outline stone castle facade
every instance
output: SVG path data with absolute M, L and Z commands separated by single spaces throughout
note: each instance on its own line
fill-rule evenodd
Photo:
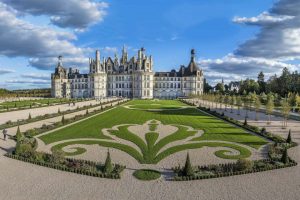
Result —
M 100 60 L 100 53 L 97 49 L 95 59 L 89 59 L 89 74 L 80 74 L 78 69 L 67 68 L 63 67 L 61 55 L 59 58 L 55 73 L 51 74 L 51 92 L 53 97 L 58 98 L 94 98 L 99 99 L 112 96 L 119 96 L 123 97 L 144 99 L 161 98 L 170 99 L 192 95 L 199 95 L 203 93 L 204 81 L 203 71 L 198 66 L 195 60 L 195 51 L 191 50 L 191 59 L 188 67 L 180 66 L 179 71 L 173 70 L 169 72 L 153 72 L 153 57 L 145 55 L 145 49 L 141 48 L 138 52 L 137 57 L 128 58 L 128 54 L 125 48 L 123 47 L 121 58 L 119 60 L 116 54 L 114 58 L 109 57 L 105 59 Z

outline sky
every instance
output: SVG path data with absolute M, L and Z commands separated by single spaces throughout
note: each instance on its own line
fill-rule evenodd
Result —
M 50 76 L 57 64 L 57 57 L 62 54 L 64 67 L 78 67 L 82 73 L 87 73 L 89 57 L 94 57 L 95 50 L 99 49 L 102 57 L 113 56 L 116 52 L 120 57 L 122 46 L 126 45 L 130 57 L 136 55 L 139 48 L 144 47 L 147 54 L 153 55 L 155 71 L 168 71 L 172 69 L 178 70 L 180 65 L 188 65 L 190 58 L 190 49 L 195 48 L 198 63 L 209 83 L 213 85 L 220 82 L 222 78 L 227 82 L 250 78 L 256 79 L 258 72 L 263 71 L 267 77 L 274 74 L 280 74 L 281 69 L 287 66 L 291 71 L 300 70 L 300 0 L 170 0 L 98 0 L 28 0 L 24 1 L 16 0 L 0 0 L 0 88 L 14 89 L 37 88 L 45 88 L 50 87 Z

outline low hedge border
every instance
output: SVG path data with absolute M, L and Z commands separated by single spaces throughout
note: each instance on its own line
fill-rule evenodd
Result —
M 71 110 L 61 111 L 63 112 L 57 113 L 47 114 L 34 117 L 35 118 L 21 120 L 13 122 L 8 123 L 8 122 L 5 123 L 0 125 L 0 129 L 9 128 L 21 125 L 23 125 L 34 122 L 38 121 L 52 118 L 60 116 L 67 114 L 69 114 L 87 109 L 89 109 L 103 105 L 110 104 L 108 103 L 113 103 L 117 101 L 119 101 L 119 99 L 118 99 L 107 102 L 92 105 L 82 106 L 82 107 Z
M 267 171 L 284 168 L 296 166 L 298 163 L 295 161 L 290 159 L 290 162 L 287 164 L 281 166 L 277 166 L 275 165 L 271 167 L 261 168 L 263 169 L 256 169 L 241 171 L 230 172 L 222 173 L 207 175 L 203 175 L 185 176 L 176 176 L 172 179 L 170 180 L 175 181 L 185 181 L 196 180 L 207 179 L 225 177 L 239 175 L 254 173 L 260 172 Z M 270 159 L 265 159 L 263 160 L 256 160 L 259 161 L 270 161 Z
M 78 174 L 90 176 L 102 178 L 116 179 L 120 179 L 120 174 L 107 174 L 99 172 L 87 171 L 89 170 L 76 169 L 68 168 L 68 167 L 57 164 L 50 163 L 44 162 L 39 161 L 25 158 L 10 153 L 6 153 L 5 156 L 10 158 L 37 165 L 55 169 L 68 172 L 76 173 Z M 85 162 L 96 163 L 92 161 L 91 161 L 87 161 Z M 124 168 L 127 166 L 123 166 L 119 165 Z M 77 159 L 73 159 L 71 160 L 75 160 Z

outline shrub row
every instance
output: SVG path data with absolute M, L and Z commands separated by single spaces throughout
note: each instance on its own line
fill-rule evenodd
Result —
M 298 165 L 297 164 L 297 162 L 293 160 L 289 160 L 291 161 L 287 164 L 283 165 L 274 165 L 263 168 L 258 169 L 254 169 L 242 171 L 237 171 L 221 173 L 205 175 L 201 175 L 185 176 L 179 176 L 177 175 L 171 180 L 176 181 L 183 181 L 196 180 L 207 179 L 225 177 L 237 175 L 241 175 L 246 174 L 259 172 L 277 169 L 290 167 Z M 270 159 L 263 159 L 266 161 L 270 161 Z M 207 167 L 205 166 L 198 166 L 201 168 Z M 258 161 L 262 161 L 264 160 L 260 160 Z M 232 164 L 231 162 L 230 164 Z
M 94 171 L 85 170 L 83 169 L 69 168 L 63 165 L 56 164 L 47 162 L 43 162 L 36 160 L 26 158 L 16 155 L 9 153 L 8 153 L 4 155 L 10 158 L 26 162 L 38 165 L 55 169 L 70 172 L 84 175 L 97 177 L 104 178 L 116 179 L 120 179 L 120 173 L 110 174 L 103 173 Z M 86 163 L 92 163 L 92 161 L 86 161 Z M 76 159 L 72 159 L 73 161 L 75 160 L 76 162 Z M 125 169 L 125 166 L 122 166 L 122 168 L 124 167 Z M 96 163 L 95 164 L 96 166 Z

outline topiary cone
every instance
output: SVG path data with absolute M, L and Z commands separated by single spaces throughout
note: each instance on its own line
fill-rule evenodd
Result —
M 194 173 L 194 171 L 191 164 L 189 154 L 188 152 L 187 155 L 185 165 L 183 170 L 183 174 L 186 176 L 192 176 Z

